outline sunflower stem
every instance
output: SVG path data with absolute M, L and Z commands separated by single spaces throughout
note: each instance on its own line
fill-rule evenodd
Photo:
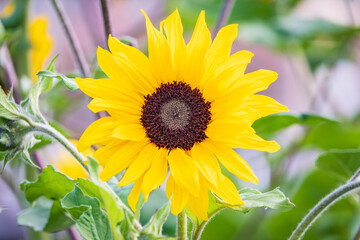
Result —
M 77 63 L 83 76 L 90 76 L 90 72 L 87 64 L 85 58 L 84 54 L 81 49 L 81 46 L 73 30 L 69 19 L 64 10 L 62 5 L 61 4 L 58 0 L 51 0 L 53 6 L 65 31 L 66 37 L 67 37 L 70 44 Z
M 295 230 L 290 237 L 289 240 L 294 240 L 301 239 L 305 233 L 309 228 L 315 221 L 327 208 L 346 195 L 352 192 L 352 191 L 359 190 L 360 188 L 360 180 L 356 180 L 358 181 L 351 181 L 341 186 L 332 192 L 324 198 L 319 202 L 317 204 L 304 218 L 299 224 Z
M 107 40 L 110 34 L 112 33 L 111 28 L 110 17 L 108 5 L 108 0 L 100 0 L 101 2 L 102 11 L 103 19 L 105 34 L 105 43 L 107 46 Z
M 76 148 L 71 142 L 55 129 L 51 126 L 39 123 L 33 123 L 31 128 L 30 131 L 43 133 L 55 139 L 56 140 L 68 150 L 73 156 L 81 165 L 85 170 L 88 173 L 88 169 L 84 162 L 86 160 L 84 156 L 78 152 Z
M 209 223 L 211 219 L 221 211 L 225 209 L 225 207 L 222 207 L 208 215 L 208 219 L 209 218 L 207 221 L 203 221 L 201 224 L 196 230 L 193 235 L 193 239 L 191 240 L 200 240 L 202 234 L 207 224 L 208 223 Z
M 178 214 L 177 219 L 177 239 L 182 240 L 187 240 L 187 217 L 184 209 L 182 212 Z
M 215 36 L 221 28 L 225 25 L 229 18 L 233 8 L 235 1 L 236 0 L 224 0 L 220 14 L 214 31 Z
M 71 227 L 67 229 L 68 234 L 71 240 L 79 240 L 81 239 L 79 235 L 75 229 L 74 227 Z

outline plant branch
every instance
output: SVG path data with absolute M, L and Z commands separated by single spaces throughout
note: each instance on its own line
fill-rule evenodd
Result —
M 205 221 L 204 220 L 196 230 L 193 237 L 193 240 L 200 240 L 201 236 L 201 235 L 207 224 L 213 217 L 221 211 L 225 209 L 225 207 L 222 207 L 218 209 L 210 214 L 209 215 L 209 220 Z
M 360 176 L 360 167 L 350 179 L 349 182 L 354 181 Z
M 226 24 L 229 18 L 233 8 L 235 1 L 236 0 L 224 0 L 223 5 L 218 19 L 214 32 L 215 36 L 221 28 Z
M 187 217 L 184 209 L 182 212 L 178 214 L 177 219 L 177 239 L 182 240 L 187 240 Z
M 37 151 L 35 151 L 34 153 L 33 151 L 32 157 L 34 158 L 35 162 L 40 168 L 39 171 L 40 169 L 40 171 L 46 167 L 46 165 L 39 155 Z
M 0 51 L 0 65 L 4 66 L 5 74 L 5 86 L 6 90 L 10 90 L 12 87 L 12 92 L 14 100 L 17 104 L 20 103 L 20 96 L 18 90 L 18 80 L 13 63 L 10 56 L 8 49 L 8 48 L 5 43 L 1 48 Z
M 77 150 L 73 144 L 54 128 L 48 125 L 43 124 L 39 123 L 33 123 L 33 127 L 31 127 L 30 131 L 33 131 L 43 133 L 55 139 L 56 140 L 67 149 L 86 171 L 87 173 L 89 168 L 85 165 L 84 161 L 86 161 L 85 157 L 77 151 Z
M 67 229 L 68 234 L 71 240 L 81 240 L 80 236 L 79 235 L 75 229 L 74 227 L 71 227 Z
M 330 206 L 340 199 L 353 191 L 358 190 L 360 189 L 360 181 L 351 181 L 333 191 L 319 202 L 317 204 L 304 218 L 297 227 L 290 237 L 289 240 L 294 240 L 301 239 L 305 233 L 316 219 Z
M 61 4 L 58 0 L 51 0 L 52 3 L 54 7 L 62 25 L 65 31 L 67 37 L 70 44 L 77 63 L 80 69 L 81 73 L 84 77 L 90 75 L 90 72 L 83 52 L 82 52 L 80 44 L 74 32 L 68 17 L 65 12 L 62 5 Z
M 112 33 L 111 28 L 110 17 L 108 4 L 108 0 L 100 0 L 101 4 L 103 19 L 105 34 L 105 43 L 107 46 L 107 40 L 110 34 Z
M 359 226 L 356 232 L 354 238 L 353 236 L 353 240 L 360 240 L 360 226 Z

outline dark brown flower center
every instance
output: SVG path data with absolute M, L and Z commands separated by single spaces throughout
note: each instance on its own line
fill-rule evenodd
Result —
M 145 129 L 150 141 L 159 147 L 170 149 L 179 148 L 186 150 L 190 150 L 196 142 L 201 142 L 206 138 L 205 131 L 211 118 L 210 107 L 212 104 L 204 99 L 201 92 L 197 88 L 193 89 L 187 84 L 182 82 L 174 82 L 172 83 L 162 84 L 154 93 L 145 97 L 145 102 L 142 108 L 141 122 Z

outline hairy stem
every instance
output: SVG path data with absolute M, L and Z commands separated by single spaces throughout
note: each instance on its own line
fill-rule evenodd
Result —
M 61 4 L 58 0 L 51 0 L 52 3 L 60 20 L 72 49 L 76 61 L 80 69 L 82 75 L 85 76 L 89 76 L 90 74 L 88 66 L 85 59 L 84 53 L 82 52 L 80 44 L 73 30 L 70 22 L 68 17 L 65 12 L 62 5 Z
M 108 0 L 100 0 L 101 2 L 102 11 L 103 19 L 105 34 L 105 42 L 106 46 L 107 40 L 110 34 L 112 33 L 111 28 L 110 18 L 108 4 Z
M 30 131 L 33 131 L 43 133 L 55 139 L 56 140 L 67 149 L 86 171 L 88 173 L 88 169 L 84 162 L 86 160 L 84 156 L 78 152 L 74 145 L 66 138 L 64 136 L 51 126 L 39 123 L 33 123 L 33 126 Z
M 6 90 L 10 90 L 12 87 L 12 92 L 14 100 L 17 104 L 20 103 L 20 97 L 18 89 L 18 80 L 12 60 L 8 50 L 8 48 L 5 43 L 1 48 L 0 51 L 0 55 L 2 60 L 0 61 L 0 65 L 3 65 L 5 74 L 5 86 Z
M 224 2 L 219 16 L 214 32 L 215 36 L 221 28 L 225 25 L 229 18 L 233 7 L 235 2 L 235 0 L 224 0 Z
M 348 194 L 355 190 L 359 190 L 360 188 L 360 181 L 351 181 L 333 191 L 319 202 L 317 204 L 304 218 L 297 227 L 290 237 L 289 240 L 294 240 L 301 239 L 305 233 L 316 219 L 330 206 L 343 197 Z
M 193 240 L 200 240 L 202 233 L 205 228 L 205 227 L 209 221 L 217 214 L 221 211 L 225 209 L 225 207 L 221 207 L 223 208 L 220 208 L 208 215 L 209 219 L 209 220 L 205 221 L 204 220 L 196 230 L 193 235 Z
M 177 239 L 182 240 L 187 240 L 187 217 L 184 209 L 182 212 L 178 214 L 177 219 Z
M 68 234 L 71 240 L 81 240 L 80 236 L 79 235 L 75 229 L 74 227 L 71 227 L 67 229 Z

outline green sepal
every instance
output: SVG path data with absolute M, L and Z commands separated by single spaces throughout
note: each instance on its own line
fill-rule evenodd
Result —
M 52 78 L 50 77 L 43 76 L 39 76 L 37 81 L 32 87 L 30 90 L 29 95 L 29 101 L 28 105 L 30 109 L 28 110 L 31 112 L 36 116 L 41 119 L 42 115 L 39 108 L 39 98 L 42 93 L 50 88 L 52 84 Z M 55 60 L 57 59 L 58 55 L 51 60 L 46 69 L 49 71 L 53 71 L 55 67 Z
M 171 203 L 169 200 L 166 204 L 156 211 L 156 212 L 151 218 L 148 223 L 144 226 L 141 232 L 142 233 L 148 234 L 150 235 L 151 234 L 155 236 L 161 236 L 162 230 L 162 228 L 166 220 L 169 215 L 171 207 Z

